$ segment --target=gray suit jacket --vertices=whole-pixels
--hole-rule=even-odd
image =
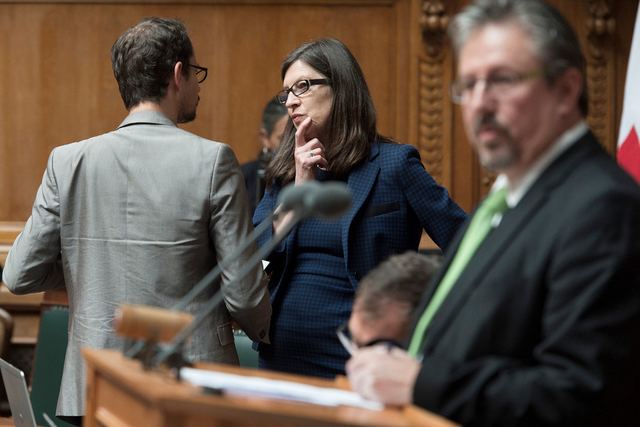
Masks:
[[[178,128],[161,113],[147,111],[129,115],[115,131],[80,142],[55,148],[52,152],[29,219],[8,255],[3,280],[13,292],[21,294],[66,286],[70,307],[69,338],[57,414],[75,416],[84,414],[84,364],[80,351],[81,347],[104,348],[122,348],[123,342],[112,331],[114,312],[121,302],[171,307],[220,260],[224,259],[251,230],[246,193],[236,158],[228,146],[202,138]],[[220,279],[189,305],[188,311],[195,313],[221,288],[225,301],[193,335],[186,350],[188,355],[194,359],[238,363],[231,327],[232,318],[256,341],[267,338],[271,311],[268,295],[259,267],[244,279],[235,283],[237,272],[248,261],[246,256],[227,264]]]

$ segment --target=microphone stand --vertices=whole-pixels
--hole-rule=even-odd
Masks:
[[[321,185],[314,181],[294,186],[290,185],[284,188],[279,198],[280,206],[266,217],[247,237],[227,259],[237,259],[247,248],[252,243],[270,227],[274,218],[278,218],[281,213],[292,211],[293,214],[272,237],[272,239],[259,249],[247,262],[238,275],[229,285],[235,284],[249,274],[253,268],[277,246],[299,221],[312,215],[316,215],[326,218],[336,218],[346,211],[351,202],[351,194],[344,183],[329,183]],[[156,347],[156,340],[138,341],[124,354],[128,357],[134,357],[142,360],[144,366],[149,368],[163,362],[167,361],[170,366],[177,367],[189,364],[184,358],[181,351],[185,341],[192,333],[217,306],[223,300],[223,293],[220,289],[206,304],[203,311],[194,318],[191,324],[174,336],[171,342],[154,351]],[[170,311],[177,311],[182,310],[201,292],[220,276],[223,268],[226,264],[225,260],[221,260],[215,268],[201,279]]]
[[[167,361],[169,366],[176,369],[179,380],[179,368],[189,365],[182,353],[182,349],[186,340],[193,332],[218,305],[223,300],[223,293],[218,291],[207,303],[204,307],[187,327],[180,331],[169,344],[163,346],[151,363],[151,366],[156,366],[161,363]],[[264,245],[249,259],[232,284],[242,279],[283,240],[298,222],[308,216],[309,212],[306,210],[293,210],[294,214],[291,218],[273,237],[268,243]]]
[[[261,222],[229,256],[222,260],[210,271],[179,301],[169,310],[174,311],[183,311],[192,300],[221,276],[222,270],[226,265],[225,260],[236,260],[247,249],[250,244],[255,242],[257,238],[271,227],[273,219],[278,217],[280,212],[270,212],[266,218]],[[149,346],[143,341],[136,341],[129,349],[125,351],[125,356],[131,358],[138,358],[142,360],[144,365],[148,366],[150,364],[149,357],[149,349],[144,348]],[[213,297],[218,303],[222,298],[222,293],[220,292]],[[241,278],[248,274],[250,270],[247,270]]]

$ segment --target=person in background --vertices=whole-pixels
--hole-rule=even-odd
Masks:
[[[412,251],[408,251],[402,254],[392,256],[371,270],[359,283],[349,321],[338,329],[338,337],[345,347],[350,353],[359,348],[366,347],[382,342],[392,346],[403,347],[408,338],[408,334],[412,323],[414,311],[439,264],[431,257]]]
[[[57,413],[78,426],[85,411],[85,370],[80,348],[123,348],[123,339],[115,335],[112,325],[116,309],[124,303],[171,308],[221,260],[225,260],[222,277],[194,299],[186,309],[193,314],[202,312],[213,295],[222,290],[225,303],[217,307],[194,332],[185,349],[187,358],[238,364],[231,324],[236,321],[254,341],[267,340],[271,309],[260,266],[243,277],[238,276],[256,247],[251,247],[237,259],[227,260],[237,242],[243,240],[252,228],[248,212],[247,199],[238,163],[230,147],[181,130],[176,125],[194,120],[199,100],[200,86],[207,76],[207,69],[198,63],[184,24],[171,19],[147,18],[123,33],[111,49],[112,66],[128,115],[115,130],[87,140],[55,148],[51,154],[28,221],[9,252],[2,278],[12,292],[22,294],[66,286],[70,312],[68,341]]]
[[[344,44],[334,39],[322,39],[301,45],[289,54],[282,66],[283,89],[276,97],[287,107],[289,119],[282,143],[267,171],[267,190],[254,215],[254,224],[258,224],[274,209],[281,189],[288,184],[296,185],[311,181],[343,181],[352,193],[352,207],[340,220],[332,222],[310,219],[298,225],[281,245],[269,257],[271,274],[269,286],[274,307],[270,344],[260,343],[258,347],[261,368],[329,378],[343,373],[348,354],[339,342],[335,330],[349,318],[358,281],[380,262],[393,254],[417,249],[423,229],[444,250],[467,215],[451,200],[447,191],[436,183],[424,168],[415,147],[396,143],[378,134],[374,106],[363,74],[356,60]],[[276,232],[291,218],[289,214],[272,224]],[[272,230],[259,238],[262,244],[271,237]]]
[[[287,111],[285,107],[274,98],[267,103],[263,109],[261,127],[259,133],[259,139],[261,147],[260,153],[257,159],[240,165],[243,174],[248,195],[251,215],[253,215],[255,208],[263,196],[265,188],[265,173],[266,169],[282,139],[286,124],[288,120]]]
[[[585,121],[588,106],[585,76],[585,60],[575,33],[557,9],[539,0],[476,0],[453,19],[450,33],[457,59],[458,76],[452,87],[452,99],[461,105],[466,134],[484,167],[499,174],[492,189],[446,253],[443,266],[422,299],[408,351],[375,346],[358,350],[346,366],[352,387],[363,396],[389,404],[402,405],[412,402],[466,426],[637,426],[640,413],[637,402],[640,383],[640,188],[603,149]]]

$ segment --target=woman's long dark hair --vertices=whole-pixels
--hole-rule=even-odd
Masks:
[[[325,147],[325,156],[329,165],[329,171],[337,178],[346,177],[352,169],[366,158],[377,135],[375,109],[364,76],[358,63],[346,46],[336,39],[320,39],[302,45],[291,52],[284,61],[281,67],[282,80],[291,65],[299,59],[329,79],[333,94],[333,102],[326,133],[328,140],[322,142]],[[280,146],[267,171],[267,185],[271,185],[275,182],[284,185],[294,180],[295,176],[294,150],[295,146],[295,128],[291,120],[289,120]]]

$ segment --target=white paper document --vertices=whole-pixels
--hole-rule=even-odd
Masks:
[[[207,370],[188,368],[182,368],[180,372],[183,379],[193,385],[211,388],[230,395],[255,396],[294,401],[304,402],[327,406],[337,406],[342,405],[358,407],[373,410],[381,410],[384,406],[380,403],[364,399],[354,392],[333,388],[327,388],[314,386],[287,381],[261,378],[216,372]]]

